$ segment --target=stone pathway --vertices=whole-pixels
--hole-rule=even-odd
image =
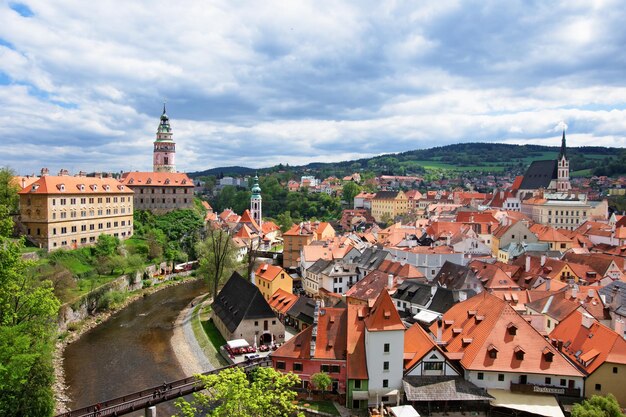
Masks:
[[[204,372],[215,369],[206,356],[196,340],[192,326],[192,319],[195,309],[198,304],[205,296],[201,295],[193,300],[179,315],[175,323],[173,331],[173,335],[170,341],[172,348],[183,371],[186,376]]]

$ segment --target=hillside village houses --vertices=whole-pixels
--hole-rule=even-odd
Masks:
[[[312,220],[295,223],[281,236],[278,225],[263,217],[262,191],[255,177],[249,209],[239,214],[228,208],[218,213],[205,203],[207,225],[229,231],[243,260],[250,249],[263,251],[283,242],[282,260],[260,259],[249,278],[234,274],[224,285],[213,303],[213,321],[226,340],[245,339],[250,345],[273,344],[279,347],[271,353],[272,364],[277,370],[299,374],[306,390],[312,374],[323,371],[332,378],[331,392],[349,409],[383,404],[410,404],[419,411],[450,410],[484,411],[488,409],[532,415],[563,415],[558,404],[612,390],[625,367],[623,347],[626,328],[626,217],[615,214],[608,218],[606,203],[592,201],[585,192],[571,184],[564,135],[558,160],[532,163],[523,177],[509,178],[507,186],[495,188],[493,193],[441,189],[422,192],[408,189],[424,182],[413,177],[378,178],[379,192],[357,194],[352,215],[367,220],[347,228],[329,222]],[[77,247],[94,242],[102,232],[125,238],[132,236],[132,215],[135,207],[160,213],[192,205],[194,182],[175,170],[175,149],[169,119],[164,108],[153,149],[153,173],[125,172],[120,181],[109,177],[71,176],[65,171],[54,177],[44,170],[39,178],[20,178],[20,226],[30,239],[48,250]],[[336,192],[343,181],[361,181],[354,174],[348,179],[328,178],[320,181],[303,176],[296,187],[291,181],[286,188],[320,187],[320,192]],[[624,407],[624,391],[614,391]]]

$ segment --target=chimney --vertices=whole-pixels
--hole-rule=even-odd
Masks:
[[[256,286],[255,272],[253,270],[250,274],[250,282],[254,285]]]
[[[592,316],[587,313],[583,313],[582,316],[582,318],[581,325],[588,329],[591,327],[594,321],[594,320],[593,316]]]
[[[62,169],[60,170],[58,175],[61,176],[67,176],[69,175],[69,171],[66,169]]]
[[[546,278],[545,285],[546,283],[546,291],[550,291],[551,283],[551,278]]]
[[[530,272],[531,264],[531,260],[530,256],[526,255],[525,262],[525,272]]]
[[[22,178],[21,188],[25,188],[26,183],[26,179],[24,178]]]
[[[593,298],[595,294],[595,291],[592,289],[588,289],[587,296],[589,298]]]
[[[393,288],[393,278],[394,278],[392,274],[389,274],[388,276],[387,289],[390,290]]]
[[[441,315],[437,320],[437,338],[436,343],[440,344],[443,342],[442,339],[442,333],[443,321]]]
[[[623,320],[619,318],[617,318],[614,323],[614,331],[618,334],[623,338],[625,338],[626,336],[625,332],[626,330],[626,326]]]
[[[546,261],[546,256],[545,254],[541,256],[541,266],[543,267],[545,265]]]
[[[42,168],[41,170],[41,174],[42,178],[44,176],[48,176],[49,174],[49,169],[47,168]]]
[[[577,284],[574,284],[572,288],[571,294],[572,298],[577,298],[578,293],[578,289],[579,289]]]

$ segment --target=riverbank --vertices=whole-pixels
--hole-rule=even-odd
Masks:
[[[65,382],[64,363],[64,353],[67,346],[78,340],[85,334],[108,320],[114,314],[124,309],[137,300],[166,288],[186,283],[198,279],[194,277],[182,277],[179,279],[164,281],[156,285],[131,292],[128,295],[121,303],[108,310],[98,313],[72,325],[71,329],[60,335],[55,347],[53,361],[55,380],[53,387],[55,402],[55,413],[58,414],[69,411],[66,405],[70,400],[67,394],[67,386]]]
[[[173,330],[173,334],[170,343],[180,366],[183,370],[184,374],[189,376],[200,373],[212,370],[216,367],[209,359],[202,348],[193,329],[193,322],[207,297],[206,295],[200,295],[193,300],[185,309],[181,311],[175,323]]]

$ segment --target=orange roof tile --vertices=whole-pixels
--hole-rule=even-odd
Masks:
[[[121,182],[131,187],[136,186],[170,187],[188,187],[193,188],[195,183],[184,173],[154,172],[128,172],[122,174]]]
[[[626,341],[618,334],[597,321],[590,318],[586,319],[588,324],[583,319],[583,314],[577,311],[558,324],[550,334],[550,338],[563,343],[562,353],[583,370],[590,374],[605,362],[626,364]]]
[[[86,177],[62,176],[51,176],[47,175],[39,178],[28,187],[21,190],[17,194],[24,195],[32,194],[59,195],[96,194],[103,194],[107,193],[118,194],[133,194],[132,190],[113,178]]]
[[[297,295],[288,292],[280,288],[270,297],[268,301],[271,308],[281,314],[286,314],[299,298]]]
[[[347,353],[348,357],[347,364],[347,379],[368,379],[365,348],[365,324],[364,319],[367,313],[368,308],[365,306],[348,304],[348,311],[347,344]]]
[[[376,331],[401,330],[405,330],[405,327],[401,320],[393,301],[391,297],[387,291],[382,291],[374,303],[369,314],[365,320],[366,329],[371,332]]]
[[[404,370],[407,371],[411,368],[428,353],[433,349],[438,349],[434,341],[421,327],[422,326],[416,324],[412,326],[405,332],[404,341],[404,355],[405,361],[404,366]]]
[[[282,267],[265,263],[262,263],[256,271],[255,274],[258,277],[270,282],[274,280],[278,276],[283,273],[287,274]]]
[[[445,348],[449,357],[461,357],[460,362],[465,369],[507,372],[515,372],[572,376],[581,376],[580,372],[556,351],[554,347],[518,313],[504,301],[485,291],[463,302],[456,304],[443,315],[443,322],[449,321],[453,323],[443,329],[442,339],[447,343]],[[515,354],[515,350],[519,345],[525,352],[523,359],[518,359]],[[498,351],[495,358],[490,357],[488,350],[492,346]],[[551,362],[547,360],[544,351],[555,354]],[[514,336],[509,329],[512,325],[516,328]],[[464,344],[462,339],[472,339],[471,343]],[[436,323],[431,326],[431,331],[436,331]],[[476,319],[480,316],[481,320]]]

